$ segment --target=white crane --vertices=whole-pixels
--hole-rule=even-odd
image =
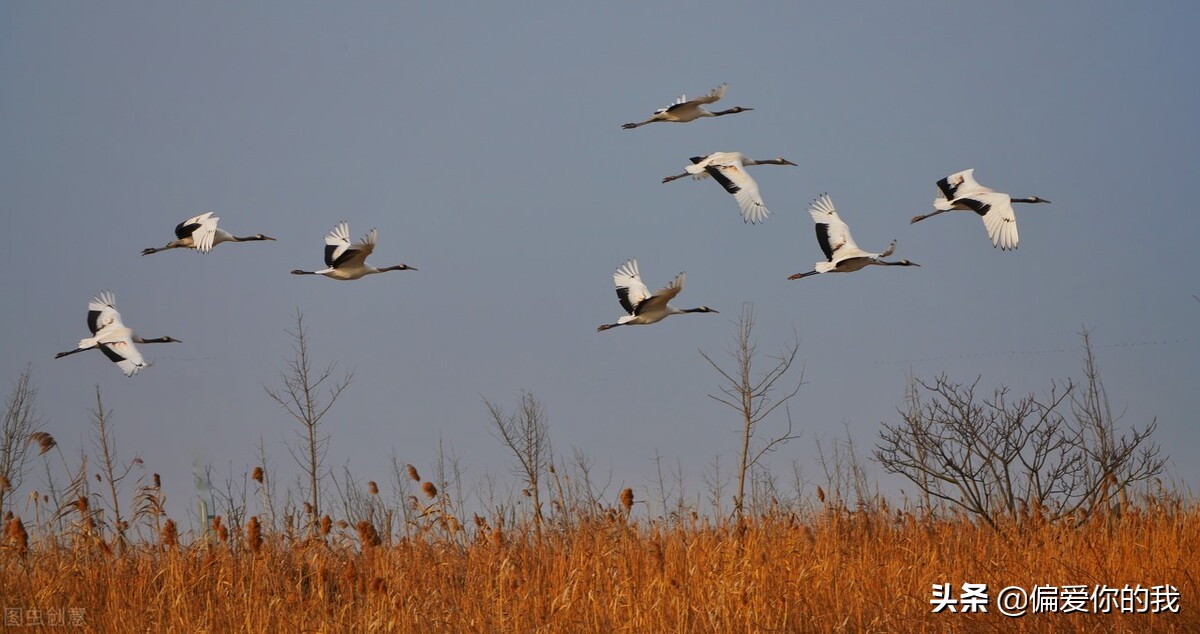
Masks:
[[[134,344],[177,342],[181,341],[167,336],[150,339],[143,339],[123,324],[121,317],[115,306],[115,297],[112,291],[101,291],[89,304],[87,322],[93,337],[80,340],[78,347],[74,350],[58,353],[55,358],[59,358],[87,350],[98,348],[128,376],[134,375],[141,369],[150,365],[144,359]]]
[[[366,264],[365,260],[372,252],[376,244],[377,230],[373,227],[359,243],[350,243],[348,223],[342,220],[325,237],[325,262],[328,268],[317,271],[294,270],[290,273],[297,275],[321,275],[338,280],[354,280],[370,274],[402,270],[417,270],[416,268],[403,264],[380,268]]]
[[[685,279],[685,273],[681,273],[668,285],[651,295],[641,279],[636,259],[629,259],[615,271],[613,277],[619,301],[628,314],[619,318],[616,323],[601,325],[596,331],[603,331],[623,325],[643,325],[656,323],[671,315],[690,313],[716,313],[719,312],[706,306],[688,309],[680,309],[667,305],[682,290]]]
[[[1011,203],[1050,203],[1050,201],[1034,196],[1022,198],[1011,198],[1008,194],[994,191],[981,185],[973,179],[973,168],[945,177],[937,182],[938,194],[934,201],[934,212],[913,217],[909,224],[952,210],[966,210],[973,211],[981,217],[994,247],[998,247],[1004,250],[1016,249],[1018,245],[1018,235],[1015,214]]]
[[[794,280],[822,273],[833,272],[850,272],[859,270],[869,265],[894,266],[919,266],[918,264],[905,260],[890,262],[880,259],[889,256],[894,252],[896,243],[894,239],[883,253],[869,253],[861,250],[855,243],[845,222],[841,220],[828,194],[824,193],[810,204],[809,211],[815,223],[816,237],[827,260],[816,263],[813,271],[791,275],[788,279]]]
[[[781,157],[762,160],[749,159],[739,152],[718,152],[703,156],[691,157],[692,165],[688,165],[684,173],[663,178],[661,182],[666,183],[689,175],[696,179],[702,179],[710,176],[720,184],[726,191],[734,196],[745,222],[755,224],[765,221],[770,212],[765,206],[757,184],[744,168],[751,165],[797,165]]]
[[[704,117],[716,117],[753,110],[753,108],[739,106],[727,110],[712,112],[701,106],[713,103],[724,97],[728,85],[724,83],[704,96],[690,100],[686,100],[686,95],[681,95],[672,103],[666,107],[656,110],[650,118],[641,122],[627,123],[622,125],[622,129],[633,129],[654,122],[668,122],[685,123]]]
[[[184,221],[177,225],[175,229],[176,239],[161,248],[147,248],[142,251],[143,256],[175,248],[189,248],[202,253],[207,253],[216,245],[223,242],[241,242],[271,240],[276,240],[260,233],[252,236],[240,237],[232,235],[222,229],[217,228],[219,218],[213,216],[213,212],[207,212]]]

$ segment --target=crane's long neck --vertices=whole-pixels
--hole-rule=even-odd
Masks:
[[[385,267],[372,272],[396,271],[405,270],[417,270],[416,268],[403,264],[399,264],[393,266]]]
[[[708,113],[707,117],[708,116],[722,116],[732,114],[736,114],[744,111],[746,109],[738,107],[730,109]]]

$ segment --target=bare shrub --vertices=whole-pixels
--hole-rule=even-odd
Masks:
[[[1084,382],[1053,383],[1043,395],[1014,396],[1008,387],[998,387],[988,396],[979,395],[979,378],[969,384],[956,382],[943,374],[929,381],[914,378],[909,385],[908,404],[897,424],[884,424],[874,456],[886,471],[904,476],[922,490],[928,507],[934,499],[978,518],[997,530],[1005,518],[1017,520],[1032,515],[1051,521],[1073,515],[1078,522],[1109,509],[1134,484],[1159,476],[1166,464],[1158,445],[1151,440],[1157,420],[1118,436],[1115,421],[1099,372],[1088,332],[1084,331]]]

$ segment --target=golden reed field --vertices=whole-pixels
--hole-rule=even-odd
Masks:
[[[1036,511],[996,530],[961,518],[924,519],[881,503],[869,513],[818,507],[804,517],[780,512],[715,524],[695,516],[671,522],[635,518],[624,495],[621,506],[566,520],[504,528],[477,517],[474,524],[429,520],[405,534],[382,537],[367,520],[355,526],[325,516],[307,537],[267,533],[255,516],[236,528],[216,519],[213,529],[185,544],[172,522],[162,519],[156,543],[126,545],[100,538],[89,513],[75,513],[65,534],[31,535],[19,517],[7,520],[0,558],[0,601],[5,607],[6,630],[85,628],[90,631],[269,632],[407,631],[412,632],[1200,632],[1197,574],[1200,549],[1200,507],[1171,498],[1125,504],[1125,510],[1075,526],[1044,521]],[[997,613],[997,594],[1005,586],[1056,586],[1063,596],[1055,609],[1013,618]],[[948,584],[956,597],[964,583],[987,584],[987,612],[932,612],[933,585]],[[1113,587],[1107,615],[1090,598],[1074,602],[1076,612],[1065,615],[1068,586]],[[1127,596],[1127,608],[1148,612],[1121,614],[1116,589],[1128,585],[1146,592]]]

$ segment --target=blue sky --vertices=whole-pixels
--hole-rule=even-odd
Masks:
[[[743,301],[755,303],[759,349],[773,353],[798,334],[807,382],[791,406],[800,438],[775,458],[799,461],[815,479],[814,437],[852,436],[864,451],[874,443],[881,421],[895,421],[908,376],[949,375],[1027,393],[1080,372],[1079,330],[1091,328],[1110,398],[1124,425],[1159,419],[1157,439],[1174,459],[1171,475],[1195,486],[1200,348],[1193,328],[1200,318],[1194,247],[1200,224],[1184,193],[1198,175],[1197,9],[1189,3],[902,3],[762,3],[740,8],[695,1],[671,6],[640,3],[491,5],[255,3],[9,3],[0,7],[0,200],[10,237],[0,259],[7,300],[0,309],[0,376],[12,379],[32,360],[44,426],[70,451],[86,445],[88,410],[98,384],[114,416],[121,452],[163,475],[174,516],[191,507],[191,465],[210,462],[218,473],[253,469],[258,438],[265,438],[281,484],[298,473],[282,445],[295,428],[262,387],[277,385],[292,343],[285,332],[297,308],[305,314],[316,358],[355,371],[355,380],[329,418],[329,466],[382,482],[391,455],[431,472],[439,438],[462,459],[468,490],[491,474],[507,477],[510,460],[489,432],[484,397],[513,408],[521,388],[532,390],[546,406],[556,451],[583,450],[618,487],[650,484],[655,452],[684,468],[698,495],[700,472],[715,454],[732,463],[737,419],[705,395],[720,385],[697,351],[723,356]],[[978,218],[954,213],[909,226],[910,216],[930,210],[936,179],[973,166],[981,183],[1017,196],[1037,194],[1054,204],[1017,208],[1021,248],[1007,253],[992,248]],[[86,302],[101,289],[113,289],[126,322],[144,336],[172,335],[186,343],[142,347],[155,366],[128,380],[99,353],[52,359],[84,336]],[[878,251],[897,238],[897,255],[923,265],[787,281],[821,258],[806,206],[827,190],[862,248]],[[762,226],[743,225],[731,198],[710,182],[659,183],[697,155],[718,151],[787,158],[799,166],[753,168],[772,217]],[[651,289],[687,271],[679,306],[711,305],[721,314],[679,316],[650,327],[594,332],[620,315],[610,274],[627,257],[636,257]],[[375,265],[406,263],[421,269],[345,282],[286,274],[321,266],[322,235],[344,218],[355,237],[379,228]],[[278,242],[219,246],[207,256],[177,251],[141,258],[140,249],[167,243],[177,222],[210,209],[233,234],[267,233]],[[730,89],[718,107],[749,106],[755,111],[718,119],[620,130],[684,93],[697,96],[726,81]]]

